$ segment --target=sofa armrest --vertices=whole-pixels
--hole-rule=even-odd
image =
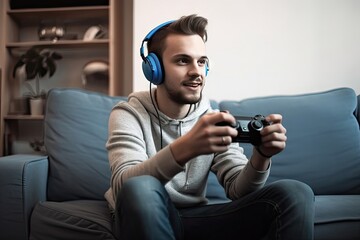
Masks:
[[[29,155],[10,155],[12,156],[0,157],[0,239],[28,239],[29,235],[29,223],[32,210],[37,202],[46,200],[46,194],[48,170],[48,161],[47,156]]]

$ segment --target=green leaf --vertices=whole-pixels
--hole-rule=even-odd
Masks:
[[[17,77],[16,76],[17,69],[21,67],[25,64],[24,62],[20,60],[20,61],[17,62],[14,67],[13,72],[13,78]]]
[[[38,76],[40,78],[44,77],[49,72],[49,77],[53,76],[56,70],[56,65],[55,61],[62,59],[62,55],[56,52],[52,51],[48,49],[40,49],[36,47],[31,47],[33,48],[28,49],[25,53],[21,55],[18,61],[15,65],[13,71],[13,75],[15,79],[17,69],[25,64],[26,80],[31,80]]]
[[[42,78],[47,74],[48,70],[48,68],[41,65],[38,70],[38,74],[40,78]]]
[[[50,57],[56,60],[58,60],[62,59],[62,55],[60,55],[60,54],[56,52],[52,52],[51,56]]]
[[[25,66],[27,79],[30,80],[34,79],[36,76],[38,72],[38,66],[37,62],[28,62]]]
[[[36,58],[40,56],[39,54],[39,50],[36,48],[31,48],[26,52],[25,56],[26,58],[31,59]]]

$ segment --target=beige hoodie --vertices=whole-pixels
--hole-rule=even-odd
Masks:
[[[231,144],[229,150],[220,154],[201,155],[188,162],[185,167],[178,165],[170,151],[169,144],[179,137],[187,133],[194,125],[200,117],[212,111],[209,100],[204,98],[196,105],[194,110],[182,119],[171,119],[159,111],[159,116],[161,123],[160,128],[158,116],[151,100],[149,92],[139,92],[130,94],[128,102],[120,102],[114,107],[109,120],[109,137],[106,145],[111,169],[111,188],[104,194],[111,207],[115,209],[115,198],[123,183],[130,177],[142,175],[150,175],[159,179],[165,186],[174,204],[179,207],[189,206],[208,203],[205,195],[208,174],[210,170],[216,173],[218,179],[230,199],[236,199],[263,186],[269,174],[269,170],[262,172],[256,171],[251,165],[243,153],[243,149],[236,143]],[[153,95],[155,89],[151,89]]]

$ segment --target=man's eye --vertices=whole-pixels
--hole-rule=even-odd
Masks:
[[[202,59],[198,61],[199,66],[203,66],[207,64],[207,60],[206,59]]]
[[[186,59],[178,59],[178,63],[181,64],[187,64],[188,62],[188,60]]]

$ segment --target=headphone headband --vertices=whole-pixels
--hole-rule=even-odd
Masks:
[[[145,37],[143,41],[148,41],[156,32],[162,28],[167,26],[174,22],[174,20],[169,20],[171,21],[168,21],[164,23],[163,23],[156,27],[148,33]]]
[[[145,37],[142,42],[140,50],[140,54],[143,59],[145,59],[144,48],[144,43],[148,41],[152,38],[155,33],[164,27],[168,26],[169,25],[173,22],[175,21],[173,20],[171,20],[161,24],[150,31]]]

